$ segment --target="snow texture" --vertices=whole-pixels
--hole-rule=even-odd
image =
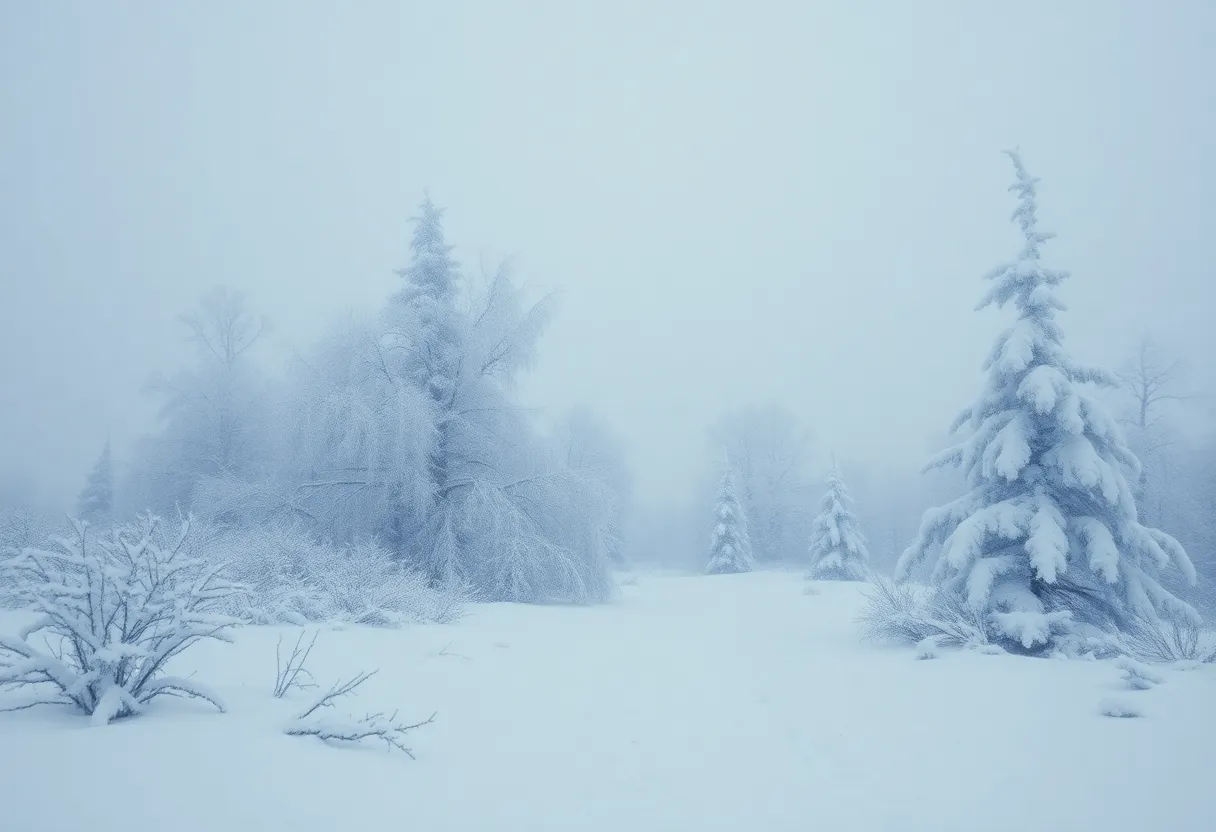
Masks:
[[[711,534],[708,562],[706,568],[706,574],[719,574],[738,573],[751,571],[753,562],[746,517],[738,495],[733,469],[728,459],[726,469],[721,481],[715,511],[715,524]]]
[[[828,480],[828,489],[819,502],[818,513],[813,522],[810,541],[811,577],[818,579],[862,580],[867,577],[869,556],[865,539],[860,530],[852,499],[835,466]]]
[[[979,399],[956,419],[954,428],[969,427],[970,435],[930,463],[962,468],[969,490],[953,502],[925,512],[917,538],[901,556],[896,573],[901,580],[936,553],[932,578],[944,587],[962,592],[975,611],[987,615],[992,637],[1008,647],[1026,652],[1048,652],[1063,639],[1073,638],[1080,623],[1111,629],[1139,619],[1177,618],[1198,622],[1196,611],[1161,585],[1159,573],[1172,568],[1193,585],[1196,573],[1180,544],[1166,533],[1140,524],[1128,478],[1134,479],[1140,467],[1111,415],[1082,388],[1087,382],[1111,383],[1110,375],[1076,365],[1065,352],[1055,313],[1063,308],[1053,291],[1068,275],[1041,264],[1041,246],[1053,236],[1037,227],[1037,180],[1029,175],[1016,152],[1009,152],[1017,178],[1011,189],[1019,199],[1013,218],[1021,230],[1024,244],[1016,259],[986,275],[992,286],[978,307],[1013,305],[1018,319],[997,340],[983,366],[988,378]]]

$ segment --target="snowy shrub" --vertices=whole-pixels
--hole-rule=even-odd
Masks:
[[[57,531],[59,525],[50,517],[26,506],[6,505],[0,507],[0,554],[40,544]]]
[[[865,638],[876,641],[912,645],[934,634],[934,630],[925,623],[926,598],[932,595],[931,589],[909,582],[899,583],[877,576],[865,593],[867,603],[858,618]]]
[[[874,641],[915,646],[932,637],[939,647],[973,647],[988,643],[987,629],[982,617],[970,609],[958,594],[939,589],[934,589],[911,583],[897,583],[888,579],[876,577],[866,592],[867,602],[859,617],[864,637]]]
[[[1142,711],[1134,704],[1120,698],[1110,697],[1102,700],[1099,707],[1101,715],[1114,718],[1138,718],[1144,715]]]
[[[1122,635],[1122,643],[1126,651],[1140,660],[1154,662],[1195,661],[1206,663],[1216,663],[1216,631],[1205,629],[1188,617],[1171,617],[1152,620],[1137,619]]]
[[[804,587],[802,595],[812,597],[821,595],[821,590],[812,584]]]
[[[157,518],[149,514],[135,523],[95,534],[87,523],[75,522],[73,535],[55,540],[46,549],[28,547],[4,562],[12,599],[38,616],[14,638],[0,636],[0,687],[32,688],[32,698],[14,708],[43,704],[66,704],[92,715],[95,725],[138,713],[150,700],[162,695],[193,697],[206,700],[224,710],[217,696],[195,680],[163,676],[167,663],[192,645],[206,639],[227,640],[225,630],[240,622],[218,611],[241,593],[241,588],[221,577],[221,572],[188,552],[189,523],[167,536]],[[35,634],[42,647],[32,644]]]
[[[463,587],[431,587],[421,573],[402,566],[392,555],[372,541],[360,541],[342,548],[318,541],[297,526],[274,525],[215,533],[199,547],[207,561],[228,563],[229,572],[250,589],[235,609],[256,623],[270,624],[287,623],[299,625],[319,621],[338,621],[375,626],[398,626],[408,623],[447,623],[460,619],[467,593]]]
[[[25,506],[6,505],[0,507],[0,559],[11,557],[23,549],[40,544],[56,533],[57,525],[49,517]],[[19,602],[12,591],[12,577],[0,569],[0,609],[14,606]]]

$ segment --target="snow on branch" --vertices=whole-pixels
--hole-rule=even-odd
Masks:
[[[435,713],[421,722],[407,723],[398,719],[397,714],[372,713],[359,718],[348,715],[334,715],[329,712],[336,700],[351,694],[379,671],[363,671],[349,680],[336,682],[293,719],[284,730],[289,736],[313,736],[323,741],[347,743],[357,743],[369,739],[378,740],[414,759],[412,752],[404,743],[404,737],[408,732],[433,722]]]
[[[4,710],[18,709],[39,704],[65,704],[91,715],[97,725],[140,712],[147,703],[160,695],[201,699],[225,710],[217,693],[191,679],[163,676],[167,663],[193,645],[206,639],[227,640],[226,630],[241,622],[217,611],[243,588],[224,579],[221,570],[189,555],[187,543],[191,525],[187,521],[171,537],[162,532],[160,519],[150,514],[133,523],[95,534],[86,522],[74,522],[72,536],[54,540],[47,549],[28,548],[0,563],[12,602],[37,614],[37,619],[14,637],[0,637],[0,688],[27,689],[33,696]]]

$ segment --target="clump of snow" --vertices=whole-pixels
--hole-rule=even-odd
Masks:
[[[805,596],[812,596],[810,597],[818,596],[822,594],[821,590],[817,586],[810,584],[803,588],[802,594]]]
[[[927,636],[918,643],[916,647],[914,658],[918,660],[929,660],[939,658],[939,652],[938,637],[934,636]]]
[[[1144,716],[1143,711],[1136,705],[1122,698],[1108,697],[1101,701],[1099,708],[1101,715],[1114,718],[1139,718]]]
[[[1127,657],[1123,657],[1115,661],[1115,666],[1122,671],[1122,677],[1128,687],[1137,690],[1146,690],[1165,682],[1164,677],[1147,665]]]

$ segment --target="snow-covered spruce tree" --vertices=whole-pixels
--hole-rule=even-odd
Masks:
[[[985,613],[991,637],[1015,649],[1041,653],[1077,630],[1079,624],[1104,627],[1163,616],[1197,619],[1194,609],[1168,592],[1158,580],[1157,571],[1173,566],[1193,583],[1196,572],[1179,543],[1166,533],[1140,525],[1128,475],[1134,480],[1140,466],[1108,412],[1082,388],[1085,383],[1115,384],[1112,375],[1076,364],[1066,355],[1055,313],[1064,308],[1053,291],[1068,275],[1041,265],[1041,247],[1053,235],[1038,229],[1036,185],[1016,152],[1008,152],[1015,169],[1018,206],[1013,215],[1025,240],[1017,259],[986,276],[994,284],[977,307],[1014,305],[1018,320],[1000,336],[983,366],[988,378],[979,399],[956,419],[954,429],[970,426],[970,436],[929,464],[961,466],[970,491],[951,503],[925,512],[916,541],[902,554],[895,576],[903,578],[932,553],[938,554],[932,577],[948,591],[960,592],[973,611]]]
[[[397,273],[406,283],[391,301],[385,313],[387,329],[382,341],[386,360],[423,395],[433,411],[434,427],[427,462],[427,472],[432,498],[441,500],[449,493],[453,472],[452,459],[458,416],[454,413],[461,369],[461,315],[457,305],[461,278],[458,264],[450,257],[453,247],[446,242],[442,223],[443,213],[426,193],[411,236],[411,264]],[[388,542],[400,551],[423,538],[428,542],[449,540],[443,532],[451,526],[446,516],[434,506],[422,505],[423,511],[409,512],[404,505],[394,512]],[[438,544],[414,555],[434,581],[451,579],[458,570],[455,548]]]
[[[163,675],[169,661],[197,642],[208,639],[225,640],[225,630],[239,622],[216,611],[242,589],[224,579],[218,567],[210,567],[187,552],[188,522],[175,534],[165,535],[157,519],[148,514],[133,525],[115,527],[104,533],[95,533],[87,523],[75,522],[72,536],[56,540],[45,549],[28,548],[0,563],[8,591],[19,606],[37,615],[15,637],[0,636],[0,687],[28,688],[33,696],[18,704],[3,703],[0,708],[11,710],[39,704],[66,704],[91,715],[97,725],[137,713],[157,696],[197,697],[224,709],[221,700],[197,680]]]
[[[107,441],[100,456],[89,475],[84,488],[78,498],[77,513],[80,518],[94,523],[108,520],[112,514],[114,501],[112,460],[110,443]]]
[[[865,539],[859,529],[858,519],[854,511],[854,502],[837,470],[834,466],[828,481],[828,489],[819,502],[817,514],[813,522],[809,549],[811,561],[810,577],[817,579],[864,580],[867,575],[869,557]]]
[[[733,468],[728,461],[719,489],[715,512],[715,525],[711,535],[708,563],[706,567],[706,574],[723,574],[749,572],[754,566],[745,513],[739,498]]]

